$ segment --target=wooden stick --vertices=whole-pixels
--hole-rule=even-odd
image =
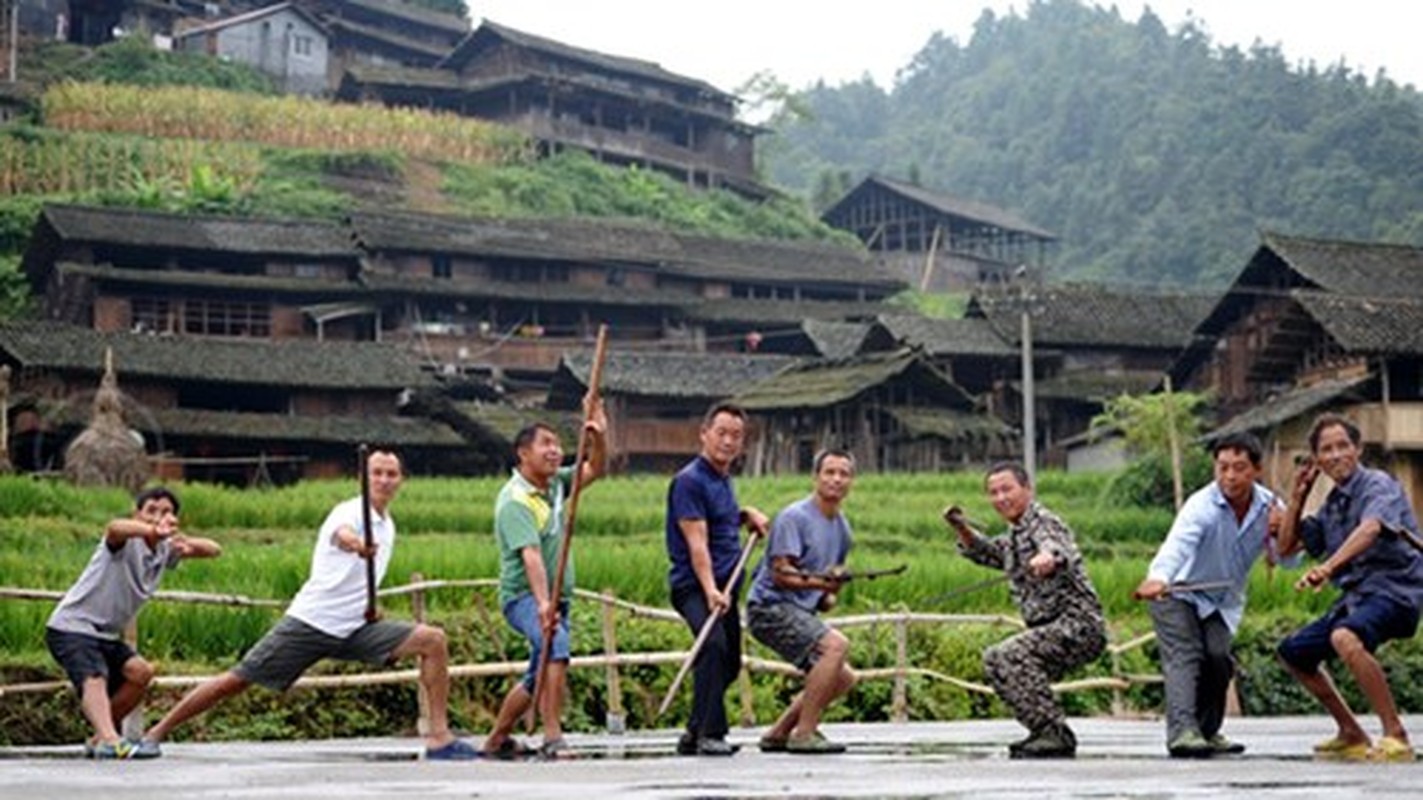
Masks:
[[[566,520],[550,597],[555,609],[559,608],[574,533],[577,509],[583,486],[582,473],[590,439],[589,426],[593,404],[597,402],[603,366],[606,356],[607,324],[599,324],[586,398],[588,402],[579,436],[573,471],[573,477]],[[545,687],[545,682],[552,642],[557,626],[556,613],[553,624],[545,626],[542,639],[533,695],[533,707],[536,714],[541,710],[541,697]]]
[[[358,446],[358,457],[361,499],[361,509],[366,566],[366,599],[365,618],[368,623],[378,620],[378,609],[376,597],[376,568],[373,549],[374,543],[371,514],[371,495],[368,462],[370,453],[369,445],[363,443]]]
[[[714,626],[727,609],[721,608],[713,611],[705,621],[696,638],[690,651],[678,671],[654,718],[659,717],[666,712],[676,693],[708,638]],[[746,541],[727,581],[721,590],[725,593],[729,593],[739,579],[760,535],[749,533]]]

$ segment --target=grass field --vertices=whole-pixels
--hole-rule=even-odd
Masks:
[[[864,568],[910,565],[904,576],[846,587],[841,613],[890,608],[971,612],[1013,612],[1005,586],[940,601],[940,596],[991,574],[958,556],[938,513],[949,501],[964,505],[971,517],[991,530],[1002,529],[982,495],[979,475],[864,475],[846,505],[857,537],[851,564]],[[241,491],[207,485],[180,486],[184,529],[218,539],[226,549],[220,560],[190,562],[165,577],[163,588],[285,599],[294,594],[306,577],[314,533],[329,507],[355,490],[348,482],[314,482],[277,490]],[[127,512],[128,500],[118,492],[79,491],[63,484],[5,477],[0,486],[0,584],[65,590],[85,564],[105,520]],[[582,501],[574,539],[578,585],[592,589],[609,588],[625,599],[666,606],[666,560],[662,534],[665,477],[612,478],[590,488]],[[492,501],[501,479],[414,479],[408,482],[393,509],[401,534],[386,584],[404,583],[417,570],[428,578],[496,577],[497,552],[492,535]],[[1103,507],[1104,478],[1047,474],[1040,481],[1040,497],[1073,525],[1110,618],[1128,621],[1143,614],[1128,597],[1171,519],[1168,510]],[[143,613],[142,646],[160,657],[181,654],[183,660],[224,661],[244,649],[267,627],[274,612],[152,603]],[[11,654],[42,655],[39,635],[50,604],[9,600],[0,605],[0,648]],[[1295,595],[1289,575],[1271,575],[1259,567],[1250,587],[1254,607],[1318,608],[1325,598]],[[742,501],[772,511],[808,491],[804,477],[739,480]],[[452,591],[433,594],[431,612],[436,618],[468,612],[468,596]]]

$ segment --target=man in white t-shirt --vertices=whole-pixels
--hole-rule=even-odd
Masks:
[[[146,732],[138,747],[152,758],[171,729],[255,683],[282,692],[318,661],[326,657],[385,665],[410,656],[423,656],[419,680],[427,692],[431,724],[425,739],[427,760],[467,760],[479,757],[478,749],[455,737],[447,725],[448,655],[445,633],[437,627],[400,621],[365,621],[367,555],[374,556],[377,585],[383,580],[393,549],[396,525],[387,511],[404,478],[399,457],[389,450],[373,450],[368,461],[374,544],[368,552],[361,533],[362,519],[361,499],[356,497],[336,505],[322,525],[314,549],[311,574],[276,626],[246,654],[237,667],[189,691],[166,716]]]

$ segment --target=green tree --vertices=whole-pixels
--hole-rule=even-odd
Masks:
[[[1105,489],[1105,498],[1109,501],[1148,506],[1173,507],[1172,449],[1173,437],[1181,458],[1183,485],[1187,491],[1204,483],[1211,474],[1210,460],[1198,443],[1204,428],[1204,418],[1209,402],[1209,395],[1193,392],[1174,392],[1134,396],[1125,394],[1105,402],[1103,412],[1092,420],[1091,427],[1099,436],[1115,432],[1122,436],[1126,450],[1132,461]]]

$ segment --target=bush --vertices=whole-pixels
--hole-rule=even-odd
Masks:
[[[1174,493],[1172,469],[1169,457],[1161,454],[1151,454],[1137,458],[1116,476],[1106,488],[1103,497],[1104,503],[1113,505],[1126,504],[1147,508],[1174,508]],[[1200,448],[1188,448],[1182,455],[1182,478],[1183,490],[1187,496],[1197,487],[1203,486],[1213,479],[1211,459]]]

